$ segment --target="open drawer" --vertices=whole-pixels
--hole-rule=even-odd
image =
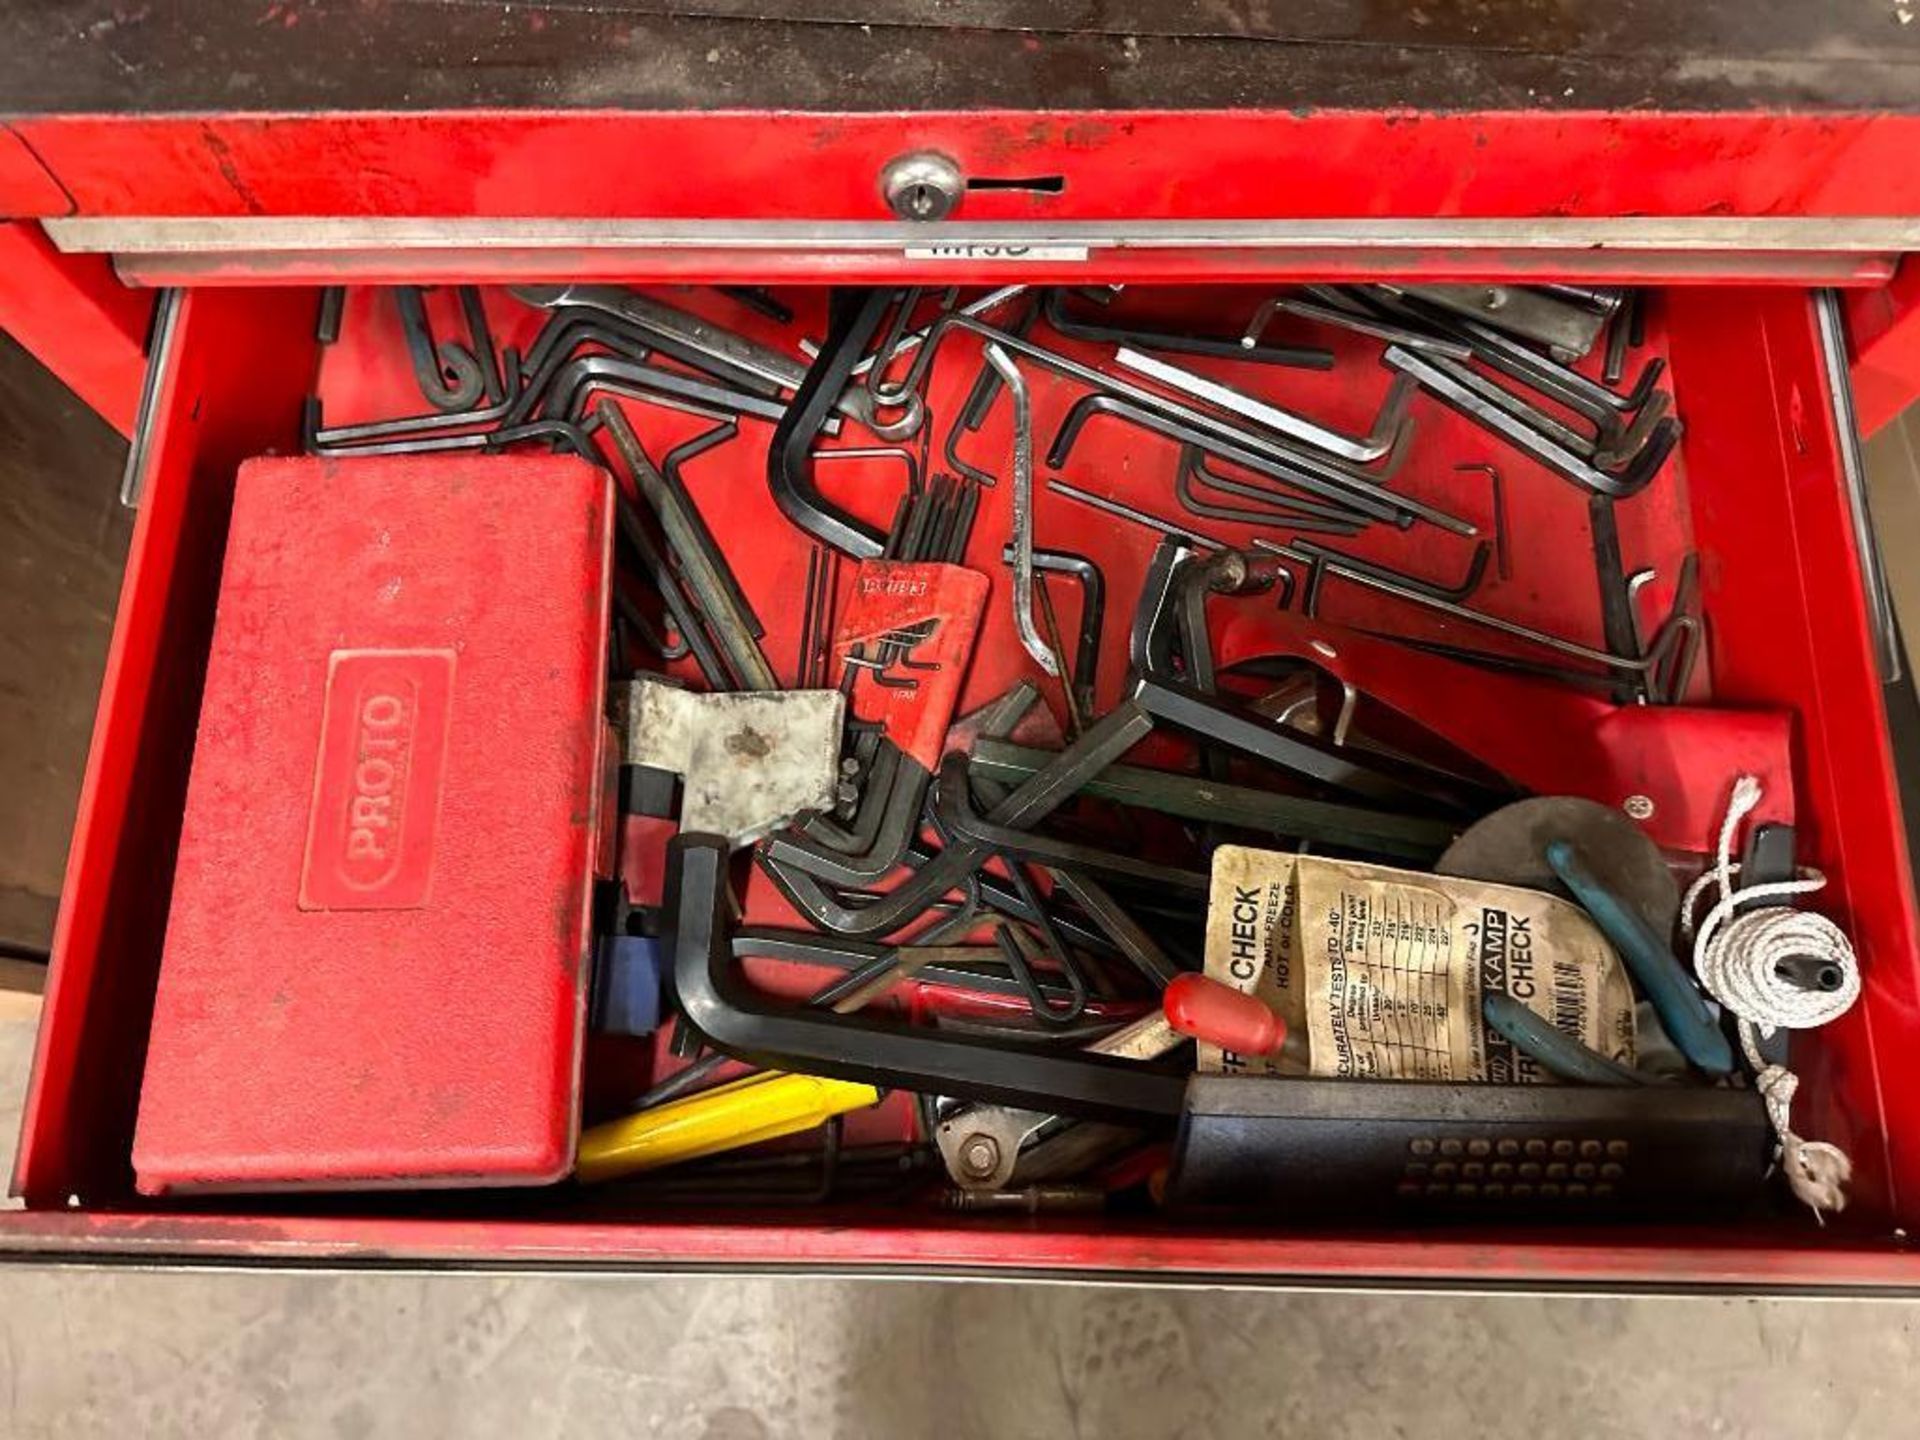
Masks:
[[[1733,286],[1652,291],[1646,344],[1631,367],[1663,357],[1686,438],[1649,488],[1617,507],[1627,569],[1653,568],[1647,613],[1664,613],[1687,555],[1696,559],[1705,642],[1688,694],[1697,701],[1791,711],[1799,855],[1830,878],[1816,903],[1853,937],[1866,981],[1862,1002],[1836,1024],[1795,1039],[1797,1129],[1844,1145],[1855,1163],[1851,1208],[1822,1229],[1795,1206],[1738,1226],[1304,1231],[1083,1216],[971,1217],[910,1203],[687,1213],[624,1201],[618,1189],[153,1202],[133,1193],[130,1143],[235,470],[249,455],[298,452],[316,392],[328,426],[420,409],[387,291],[349,290],[337,341],[315,339],[321,292],[290,285],[185,291],[152,389],[136,531],[77,825],[15,1184],[29,1208],[0,1217],[0,1248],[15,1254],[612,1268],[678,1265],[1023,1272],[1058,1270],[1192,1279],[1787,1286],[1910,1286],[1920,1279],[1901,1230],[1920,1212],[1920,1090],[1907,1081],[1920,1022],[1915,906],[1862,576],[1814,303],[1802,289]],[[1412,400],[1416,438],[1392,484],[1407,496],[1464,519],[1497,551],[1473,602],[1486,611],[1596,646],[1602,638],[1583,494],[1423,394]],[[1170,496],[1177,447],[1139,430],[1093,423],[1034,487],[1038,541],[1086,552],[1104,571],[1110,593],[1095,704],[1112,706],[1124,685],[1126,627],[1155,536],[1050,488],[1049,476],[1242,544],[1258,530],[1181,513]],[[690,468],[688,483],[769,631],[763,648],[785,682],[796,670],[807,551],[766,492],[766,422],[742,421],[740,435]],[[1289,325],[1338,354],[1327,373],[1193,360],[1347,433],[1364,432],[1389,381],[1373,339]],[[1011,502],[1005,484],[985,493],[966,556],[995,583],[959,710],[986,702],[1031,668],[1014,635],[1001,556]],[[1473,559],[1472,537],[1380,527],[1343,545],[1382,563],[1451,583]],[[1220,332],[1266,292],[1167,286],[1125,295],[1128,312]],[[899,493],[899,476],[876,460],[821,479],[844,507],[883,528]],[[940,347],[924,394],[935,416],[957,411],[980,366],[979,344],[963,336]],[[1347,623],[1411,633],[1422,621],[1378,596],[1329,594],[1325,614]],[[1037,369],[1029,375],[1041,454],[1083,388]],[[499,343],[525,347],[542,317],[503,291],[487,291],[487,313]],[[711,422],[644,409],[649,449],[677,446]],[[743,329],[767,325],[714,291],[674,297]],[[964,448],[1004,456],[1011,427],[1004,401]],[[782,289],[805,332],[820,334],[823,291]],[[1113,347],[1051,335],[1047,345],[1107,365]],[[749,914],[778,900],[749,892]],[[855,424],[832,447],[866,440]]]

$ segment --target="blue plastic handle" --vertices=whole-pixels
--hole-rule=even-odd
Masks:
[[[1734,1069],[1733,1052],[1702,995],[1669,946],[1636,911],[1601,883],[1572,842],[1557,840],[1549,843],[1544,854],[1548,863],[1617,950],[1657,1013],[1670,1038],[1691,1064],[1710,1074],[1725,1075]]]

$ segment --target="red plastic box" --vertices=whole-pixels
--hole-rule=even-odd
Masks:
[[[526,1184],[556,1181],[570,1169],[578,1114],[592,873],[601,785],[611,497],[607,474],[573,457],[456,455],[363,460],[257,459],[239,470],[133,1145],[136,1182],[142,1192]]]

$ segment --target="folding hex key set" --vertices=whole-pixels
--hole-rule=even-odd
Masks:
[[[1592,287],[1365,283],[1288,289],[401,287],[325,291],[301,458],[255,460],[239,480],[133,1154],[142,1192],[529,1185],[593,1189],[595,1212],[844,1204],[1187,1218],[1222,1211],[1273,1222],[1643,1218],[1845,1206],[1851,1138],[1795,1111],[1792,1032],[1841,1018],[1861,991],[1860,965],[1797,858],[1795,727],[1783,709],[1716,701],[1713,649],[1659,294]]]

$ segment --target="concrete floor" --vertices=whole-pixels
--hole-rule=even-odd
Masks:
[[[1088,1437],[1281,1435],[1902,1436],[1914,1434],[1918,1308],[1890,1302],[1226,1293],[1052,1285],[691,1278],[590,1280],[532,1277],[199,1273],[0,1267],[0,1436],[145,1436],[583,1435],[618,1430],[720,1440],[790,1437]],[[15,944],[44,944],[126,530],[109,503],[119,476],[114,439],[0,338],[0,764],[0,898],[12,887]],[[1876,447],[1876,482],[1890,531],[1905,512],[1920,546],[1920,492],[1902,431]],[[31,1046],[31,1021],[0,1014],[0,1151],[11,1147]],[[83,620],[66,626],[34,608],[59,587]],[[34,518],[58,515],[58,536]]]

